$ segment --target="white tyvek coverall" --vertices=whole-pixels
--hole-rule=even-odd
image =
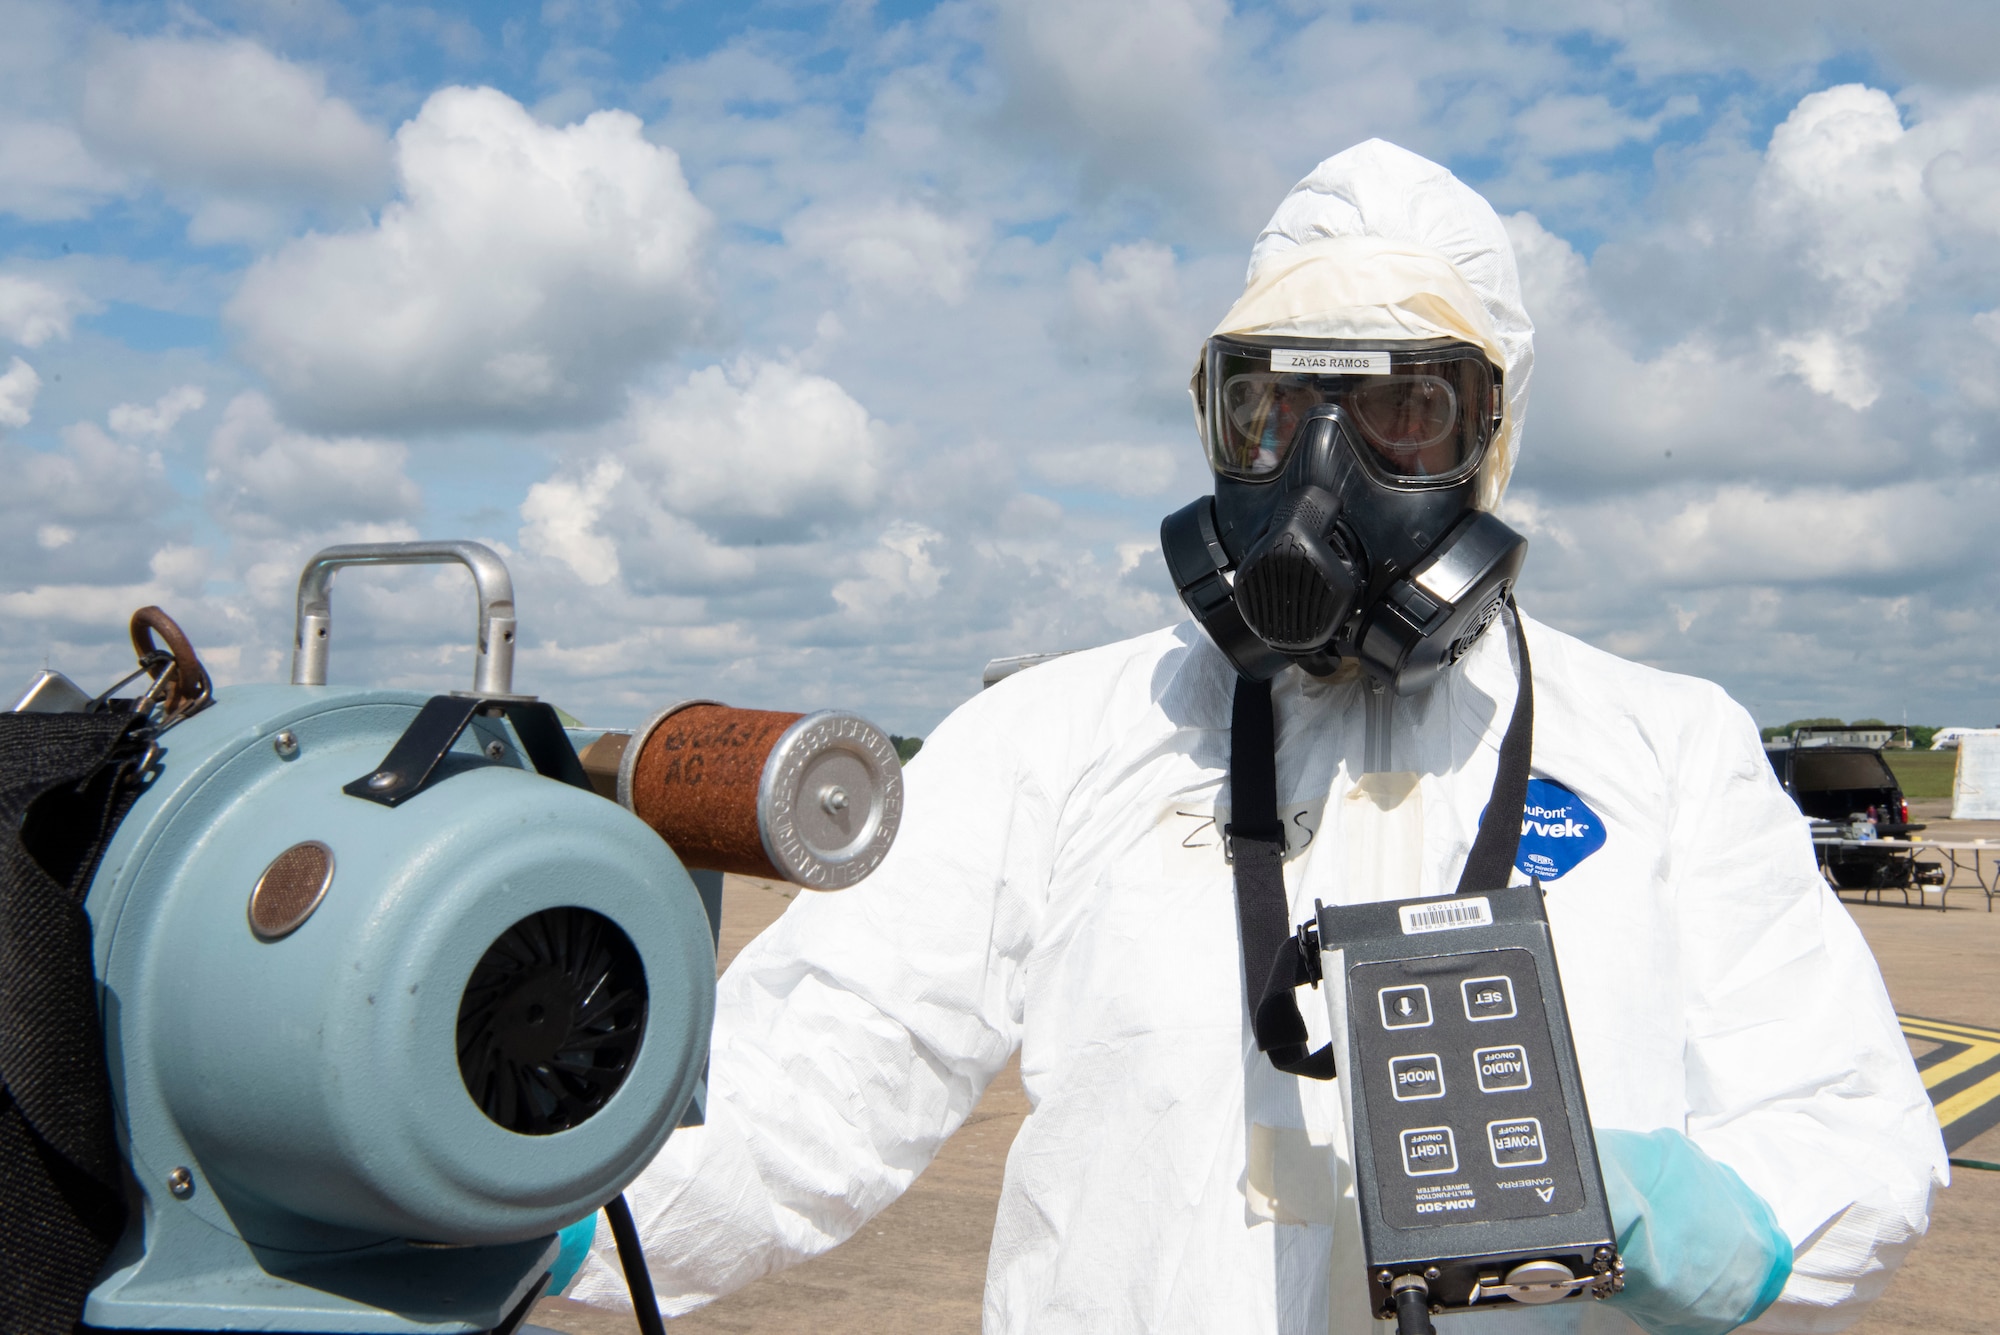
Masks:
[[[678,1312],[841,1242],[909,1186],[1017,1047],[1031,1110],[1012,1148],[990,1256],[984,1327],[993,1332],[1370,1332],[1338,1088],[1277,1073],[1254,1048],[1246,1015],[1231,875],[1208,817],[1226,782],[1233,672],[1193,624],[1036,666],[971,701],[940,726],[909,770],[904,832],[880,870],[851,891],[801,898],[733,964],[720,986],[708,1126],[678,1133],[628,1193],[666,1311]],[[1605,845],[1548,887],[1547,903],[1593,1120],[1598,1127],[1681,1130],[1768,1201],[1799,1252],[1785,1295],[1755,1329],[1831,1331],[1851,1322],[1926,1226],[1931,1190],[1947,1173],[1935,1120],[1862,937],[1817,873],[1802,818],[1774,781],[1751,720],[1714,685],[1629,664],[1529,620],[1536,707],[1533,771],[1576,792],[1607,827]],[[1489,794],[1515,686],[1508,636],[1490,633],[1425,696],[1377,696],[1350,673],[1319,681],[1290,669],[1275,682],[1278,795],[1321,831],[1386,738],[1392,769],[1419,773],[1420,894],[1450,893]],[[1315,836],[1286,865],[1294,922],[1328,903],[1385,897],[1348,874],[1342,839]],[[1439,1320],[1470,1332],[1636,1330],[1614,1307],[1589,1302]],[[573,1297],[616,1305],[625,1299],[603,1230]],[[1326,1038],[1320,994],[1302,993],[1315,1045]]]

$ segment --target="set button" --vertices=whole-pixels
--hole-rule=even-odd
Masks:
[[[1465,980],[1461,985],[1465,1014],[1469,1020],[1476,1022],[1513,1018],[1517,1013],[1513,986],[1510,976],[1498,976]]]

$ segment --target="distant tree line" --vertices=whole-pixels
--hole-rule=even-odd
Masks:
[[[1871,729],[1897,729],[1906,726],[1874,718],[1866,718],[1848,721],[1833,717],[1816,717],[1795,720],[1779,725],[1761,728],[1761,737],[1766,742],[1789,736],[1798,728]],[[1914,749],[1927,749],[1945,725],[1908,725],[1909,738]],[[889,739],[896,749],[899,759],[906,764],[916,755],[923,745],[923,738],[891,734]]]
[[[1816,717],[1796,720],[1777,726],[1766,727],[1761,730],[1761,736],[1766,742],[1789,736],[1798,728],[1873,729],[1898,729],[1904,726],[1873,718],[1860,719],[1849,722],[1830,717]],[[1940,731],[1947,725],[1908,725],[1908,735],[1914,749],[1927,749]]]

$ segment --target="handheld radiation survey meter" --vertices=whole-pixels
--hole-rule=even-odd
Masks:
[[[1506,596],[1520,683],[1498,754],[1493,787],[1453,895],[1325,906],[1288,938],[1283,827],[1277,822],[1274,717],[1269,681],[1239,678],[1232,707],[1230,772],[1236,817],[1225,829],[1234,865],[1247,1002],[1255,1041],[1277,1069],[1306,1079],[1339,1079],[1347,1122],[1371,1309],[1403,1335],[1435,1335],[1431,1315],[1611,1296],[1624,1282],[1539,882],[1510,887],[1522,827],[1510,815],[1525,809],[1534,727],[1531,661],[1522,619]],[[1326,1048],[1311,1050],[1295,989],[1324,983],[1333,1037]]]
[[[1379,1318],[1397,1318],[1404,1332],[1429,1331],[1428,1315],[1608,1296],[1624,1284],[1539,884],[1438,898],[1317,907],[1318,942],[1347,1113],[1372,1307]]]

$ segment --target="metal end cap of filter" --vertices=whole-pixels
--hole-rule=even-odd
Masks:
[[[853,885],[871,873],[885,857],[899,828],[903,802],[900,759],[888,737],[869,721],[846,711],[822,711],[801,716],[778,740],[765,762],[758,798],[759,830],[767,856],[788,879],[815,890],[834,890]]]

